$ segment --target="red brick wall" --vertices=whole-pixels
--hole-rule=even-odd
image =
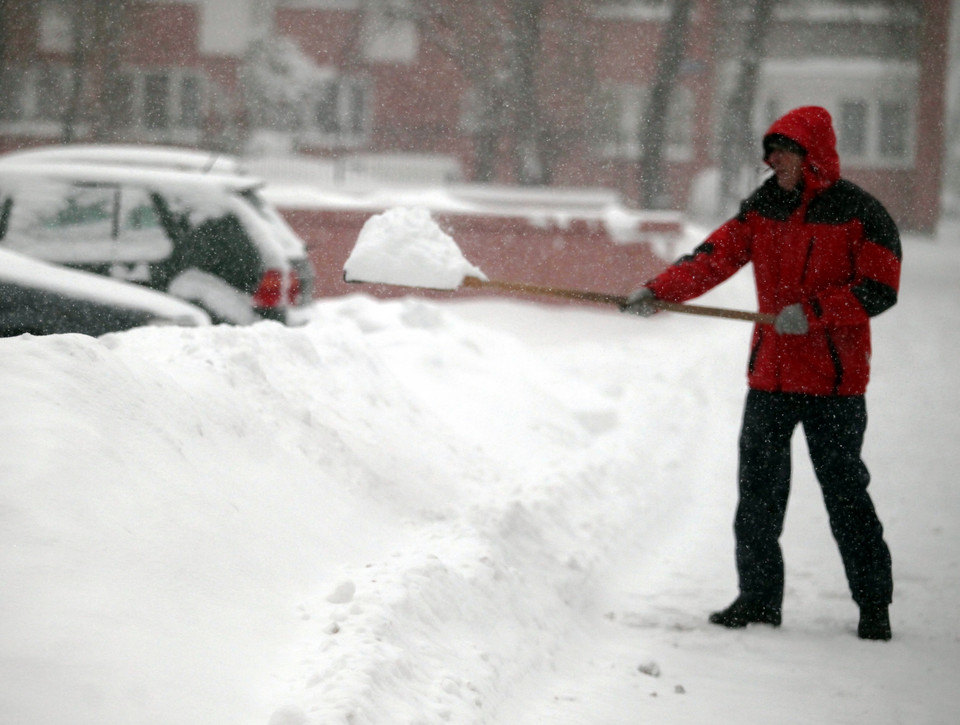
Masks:
[[[275,20],[277,34],[294,39],[302,51],[310,57],[319,65],[346,65],[358,35],[357,30],[358,15],[354,10],[302,9],[278,8]]]
[[[199,9],[193,5],[173,3],[167,4],[138,3],[133,6],[126,30],[135,36],[128,46],[129,60],[141,65],[172,66],[176,67],[200,65],[199,44]]]

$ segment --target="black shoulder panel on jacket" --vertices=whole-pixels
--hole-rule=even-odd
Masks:
[[[800,202],[801,194],[794,192],[787,192],[781,189],[777,183],[775,177],[770,177],[745,200],[741,204],[737,219],[742,222],[746,219],[747,213],[754,212],[761,216],[779,221],[786,221]]]
[[[697,246],[690,254],[684,255],[677,259],[674,264],[677,265],[692,261],[698,256],[706,254],[707,255],[712,254],[714,250],[714,245],[710,242],[704,242]]]
[[[896,304],[897,298],[897,292],[887,285],[873,280],[867,279],[852,290],[853,293],[863,306],[868,316],[872,317],[877,315]]]
[[[881,203],[874,197],[852,182],[841,179],[811,202],[806,217],[807,223],[842,224],[856,219],[862,223],[866,237],[871,241],[891,251],[900,259],[902,255],[900,237],[895,223]]]

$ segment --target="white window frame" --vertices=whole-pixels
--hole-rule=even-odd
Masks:
[[[382,4],[368,5],[363,14],[363,24],[361,34],[363,59],[369,63],[412,64],[419,55],[420,35],[417,25],[411,16],[410,0],[387,0]]]
[[[123,132],[132,134],[140,140],[159,142],[196,142],[200,138],[209,97],[209,84],[204,74],[199,70],[188,68],[164,68],[155,69],[135,68],[124,68],[121,75],[132,82],[131,113],[132,123],[119,128]],[[52,73],[60,77],[60,84],[66,92],[72,88],[72,69],[66,62],[23,68],[19,89],[19,112],[17,117],[0,121],[0,132],[11,135],[25,135],[33,137],[57,137],[62,129],[62,112],[53,118],[40,115],[40,86],[43,73]],[[164,128],[149,128],[146,123],[146,79],[152,74],[163,74],[170,80],[165,106],[168,123]],[[181,121],[183,106],[182,90],[184,79],[196,79],[199,92],[199,114],[195,125],[183,125]],[[88,124],[79,121],[76,127],[79,133],[86,133]],[[65,108],[67,100],[63,97],[60,108]]]
[[[0,129],[5,134],[35,137],[57,136],[61,132],[63,119],[62,109],[66,107],[67,98],[60,98],[60,113],[53,117],[41,115],[40,87],[43,75],[49,73],[58,76],[61,88],[68,93],[72,87],[72,70],[67,63],[50,63],[26,67],[8,68],[6,73],[19,72],[19,87],[15,90],[18,94],[18,112],[15,117],[6,119],[0,122]]]
[[[144,140],[159,142],[193,142],[199,139],[204,122],[204,117],[209,100],[209,84],[204,74],[197,69],[189,68],[155,67],[157,68],[124,68],[123,75],[132,82],[131,108],[133,123],[125,129],[131,131]],[[147,86],[149,77],[166,77],[168,83],[164,108],[167,121],[163,127],[153,127],[148,125],[147,112]],[[182,124],[183,104],[182,91],[186,80],[193,80],[197,82],[199,91],[199,100],[198,117],[195,125],[186,125]]]
[[[602,130],[595,146],[602,157],[638,160],[644,156],[641,141],[643,114],[648,102],[650,87],[620,83],[605,83],[601,89],[600,114],[608,117],[599,120],[600,124],[606,126],[606,134]],[[689,161],[693,156],[693,109],[695,98],[692,90],[678,83],[672,92],[666,130],[665,159],[671,162]]]
[[[44,0],[41,5],[38,16],[37,37],[38,48],[43,52],[60,53],[68,53],[73,51],[75,44],[73,19],[63,3]]]
[[[825,107],[833,116],[840,152],[841,164],[859,168],[913,168],[915,161],[918,68],[915,63],[882,61],[873,59],[818,59],[813,60],[769,61],[764,63],[758,92],[754,122],[755,137],[760,138],[771,122],[769,109],[774,107],[779,114],[801,105],[817,105]],[[903,139],[903,153],[894,156],[884,153],[884,140],[881,136],[881,108],[887,104],[903,104],[906,112],[906,126]],[[863,149],[859,153],[849,149],[843,136],[843,107],[845,103],[861,103],[866,111]]]
[[[642,22],[657,21],[663,21],[669,18],[670,6],[665,0],[604,0],[595,4],[592,10],[594,16],[604,20],[622,20]]]
[[[333,74],[317,81],[312,92],[305,99],[301,112],[301,121],[299,139],[300,145],[334,148],[354,148],[362,146],[368,141],[371,132],[373,102],[372,87],[367,79],[355,76]],[[336,90],[335,129],[326,128],[318,120],[318,106],[331,88]],[[358,93],[360,98],[360,107],[356,107],[353,101]]]

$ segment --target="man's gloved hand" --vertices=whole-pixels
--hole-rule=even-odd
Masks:
[[[805,335],[809,330],[809,326],[804,309],[802,304],[797,303],[785,307],[776,317],[774,323],[774,327],[777,333],[784,335]]]
[[[646,287],[642,287],[629,295],[626,301],[620,308],[622,312],[639,315],[643,317],[651,317],[658,309],[655,303],[657,298],[651,289]]]

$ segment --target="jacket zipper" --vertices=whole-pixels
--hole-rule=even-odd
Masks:
[[[756,359],[758,355],[760,347],[761,347],[765,336],[763,328],[760,328],[758,334],[757,342],[755,343],[751,352],[748,364],[748,370],[750,374],[754,374],[755,370]]]
[[[835,371],[835,382],[833,390],[833,395],[837,394],[842,383],[843,377],[843,366],[838,351],[830,333],[825,330],[824,333],[829,352]],[[816,240],[816,236],[811,236],[805,260],[800,282],[801,288],[805,283]],[[819,310],[816,315],[819,317]]]
[[[838,351],[829,332],[825,330],[824,332],[826,340],[835,371],[835,382],[832,394],[837,395],[843,380],[844,370]]]
[[[815,236],[811,236],[809,243],[800,280],[801,287],[805,283],[816,240]]]

